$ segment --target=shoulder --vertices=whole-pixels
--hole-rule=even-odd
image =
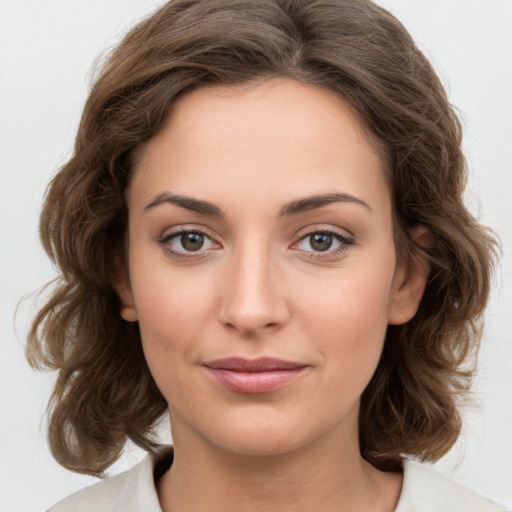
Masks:
[[[493,512],[506,511],[501,506],[441,474],[425,464],[406,459],[403,463],[404,471],[404,478],[401,496],[395,512]]]
[[[91,507],[98,512],[110,512],[115,510],[115,505],[126,486],[127,481],[130,479],[130,473],[135,470],[137,466],[128,471],[124,472],[85,488],[67,497],[49,509],[47,512],[83,512],[91,510]]]
[[[163,463],[168,467],[172,462],[172,447],[163,447],[159,452],[146,456],[143,460],[127,471],[96,483],[69,496],[50,508],[47,512],[89,512],[93,510],[97,512],[132,512],[144,510],[146,512],[161,512],[155,485],[155,479],[154,474]]]

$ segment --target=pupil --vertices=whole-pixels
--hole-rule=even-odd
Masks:
[[[311,243],[312,248],[318,251],[324,251],[330,248],[332,244],[332,236],[328,234],[317,233],[313,235]]]
[[[181,236],[181,243],[184,248],[189,251],[197,251],[203,246],[204,242],[204,236],[200,234],[196,233],[186,233]]]

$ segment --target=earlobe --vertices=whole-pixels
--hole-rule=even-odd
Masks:
[[[134,322],[138,321],[138,317],[134,302],[133,295],[128,273],[125,262],[118,258],[115,264],[114,277],[112,284],[121,302],[121,307],[120,314],[123,319],[128,322]]]
[[[418,251],[410,255],[407,262],[405,261],[397,268],[394,279],[392,293],[388,311],[388,323],[392,325],[398,325],[406,323],[413,318],[417,311],[424,293],[430,269],[429,265]],[[425,226],[417,226],[409,232],[410,238],[418,245],[426,248],[432,244],[432,234]]]
[[[121,308],[121,313],[120,311],[121,316],[125,321],[130,322],[137,322],[138,320],[138,316],[136,311],[134,307],[132,306],[128,306],[123,304]]]

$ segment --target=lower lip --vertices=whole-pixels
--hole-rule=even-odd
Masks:
[[[280,389],[297,379],[306,369],[305,367],[289,369],[255,372],[248,372],[217,369],[205,367],[215,380],[228,390],[239,393],[252,394],[266,393]]]

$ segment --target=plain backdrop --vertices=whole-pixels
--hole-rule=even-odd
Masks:
[[[34,373],[24,359],[24,341],[34,308],[30,298],[22,302],[14,319],[18,302],[55,275],[39,244],[37,228],[43,194],[50,177],[69,157],[81,110],[87,93],[91,68],[99,53],[112,47],[133,23],[163,3],[159,0],[0,0],[0,374],[0,511],[7,512],[42,511],[67,494],[93,482],[94,478],[74,475],[60,467],[50,456],[46,443],[45,409],[54,376]],[[511,328],[512,282],[511,276],[512,258],[512,0],[380,0],[380,4],[392,11],[402,21],[431,60],[448,89],[451,101],[461,112],[465,128],[464,144],[471,174],[466,198],[471,211],[500,234],[503,250],[490,305],[475,388],[480,407],[467,411],[463,435],[449,455],[437,464],[439,470],[512,509],[512,332]],[[144,454],[130,446],[121,460],[112,469],[112,473],[128,468]]]

